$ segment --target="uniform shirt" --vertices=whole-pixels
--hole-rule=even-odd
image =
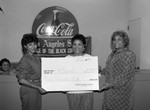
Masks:
[[[134,86],[135,78],[134,80],[135,72],[135,66],[136,58],[134,53],[129,50],[125,49],[120,51],[114,52],[113,52],[110,54],[106,63],[105,73],[106,83],[109,83],[113,85],[115,87],[108,90],[104,93],[104,97],[103,108],[105,110],[109,109],[112,110],[130,110],[133,108],[134,100]]]

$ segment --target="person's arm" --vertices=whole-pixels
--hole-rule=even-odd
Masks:
[[[107,74],[106,73],[106,68],[102,68],[104,69],[100,70],[100,74],[103,75]]]
[[[100,92],[102,92],[111,88],[119,88],[125,84],[125,83],[129,81],[129,79],[133,78],[135,74],[136,59],[135,55],[133,54],[129,54],[131,55],[127,55],[129,56],[127,57],[123,60],[121,65],[123,65],[122,69],[123,68],[124,69],[120,72],[119,76],[117,76],[113,82],[109,83],[105,83],[104,85],[100,90]]]
[[[45,93],[46,91],[40,87],[35,85],[30,82],[25,78],[27,74],[30,70],[31,67],[30,66],[28,63],[26,58],[22,58],[19,63],[17,67],[15,72],[16,74],[16,76],[18,80],[19,84],[33,88],[38,89],[40,93]]]
[[[127,58],[127,55],[126,57],[123,61],[123,69],[119,76],[115,78],[115,79],[112,83],[112,85],[116,88],[121,87],[122,86],[132,78],[135,76],[135,72],[136,62],[136,58],[134,54],[133,53],[129,53]]]
[[[120,66],[121,64],[123,69],[120,73],[115,79],[112,83],[108,84],[105,85],[109,85],[105,87],[108,88],[120,88],[122,86],[132,78],[135,76],[135,70],[136,62],[136,58],[134,54],[132,53],[128,53],[128,58],[126,55],[125,58],[122,59],[122,64],[121,62]]]
[[[22,85],[23,85],[34,88],[38,90],[39,90],[39,92],[43,94],[43,93],[47,93],[45,92],[47,91],[42,88],[31,83],[27,80],[25,79],[21,79],[17,81]]]

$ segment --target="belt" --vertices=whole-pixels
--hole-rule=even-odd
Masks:
[[[39,82],[42,80],[38,79],[33,79],[35,80],[28,79],[29,82],[36,82],[34,83]]]

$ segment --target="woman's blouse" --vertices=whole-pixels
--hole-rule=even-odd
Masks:
[[[21,59],[19,62],[19,63],[16,69],[16,75],[19,80],[21,79],[32,80],[40,80],[41,78],[41,72],[40,59],[36,56],[32,55],[34,56],[27,54],[25,54]]]
[[[135,74],[136,58],[134,53],[129,50],[125,49],[120,51],[114,52],[113,52],[110,54],[106,63],[105,73],[106,79],[106,83],[109,83],[113,85],[114,87],[111,89],[105,92],[104,97],[104,106],[108,106],[105,108],[109,108],[115,110],[130,110],[131,107],[132,109],[134,98],[134,83],[135,79],[134,78]]]

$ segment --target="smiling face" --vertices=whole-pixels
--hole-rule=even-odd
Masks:
[[[82,41],[80,40],[76,40],[78,39],[74,40],[74,41],[72,45],[73,50],[74,54],[74,55],[79,56],[83,54],[84,50],[84,46]]]
[[[27,53],[31,55],[37,51],[37,44],[34,42],[30,42],[32,43],[28,43],[25,47],[24,45],[25,49],[26,47]]]
[[[4,61],[2,64],[2,70],[4,71],[8,71],[10,67],[10,64],[8,62]]]
[[[123,38],[119,36],[115,36],[112,41],[113,47],[118,50],[119,49],[123,49],[124,47],[124,43]]]

